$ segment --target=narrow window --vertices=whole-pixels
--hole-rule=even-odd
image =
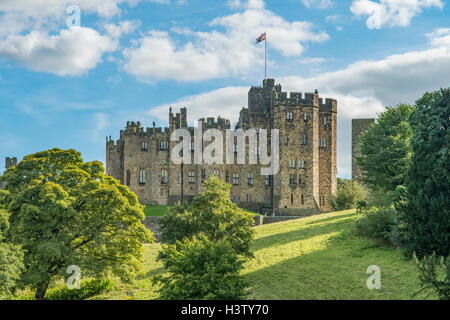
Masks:
[[[288,121],[292,121],[293,119],[293,113],[291,112],[287,112],[286,114],[286,118]]]
[[[265,175],[265,184],[266,186],[270,186],[271,179],[270,175]]]
[[[301,204],[304,205],[304,196],[302,193],[301,198]]]
[[[189,171],[188,181],[190,184],[194,184],[195,182],[195,172],[193,171]]]
[[[229,177],[230,179],[229,173],[228,169],[227,171],[226,169],[225,176],[225,182],[228,183],[229,183]]]
[[[239,175],[238,173],[234,173],[233,176],[233,184],[235,185],[239,185]]]
[[[206,179],[207,175],[206,174],[206,170],[202,170],[202,174],[201,172],[202,176],[202,181],[203,183]]]
[[[302,134],[300,138],[300,144],[303,145],[307,145],[307,136],[306,134]]]
[[[254,184],[254,177],[253,173],[248,173],[248,185],[253,186]]]
[[[126,185],[129,186],[130,186],[131,177],[131,173],[130,170],[127,170],[126,175]]]
[[[220,176],[220,171],[218,169],[214,169],[214,175],[218,177]]]
[[[146,173],[144,169],[140,169],[139,176],[139,183],[140,185],[144,185],[146,182]]]
[[[146,151],[148,150],[148,146],[147,142],[141,142],[141,149],[142,151]]]
[[[294,196],[292,192],[291,194],[291,205],[293,205],[294,200]]]
[[[165,185],[166,184],[167,184],[168,177],[167,176],[167,169],[162,169],[161,172],[161,184]]]

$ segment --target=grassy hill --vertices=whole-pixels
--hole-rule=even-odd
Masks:
[[[256,227],[256,239],[253,249],[256,258],[247,264],[244,275],[252,285],[250,299],[411,299],[412,294],[418,290],[416,271],[412,261],[404,258],[399,250],[380,247],[369,240],[358,236],[354,232],[354,225],[359,216],[353,209]],[[135,299],[157,299],[158,295],[151,281],[152,277],[163,272],[162,265],[154,260],[160,248],[160,244],[150,244],[145,246],[145,272],[137,278],[133,285],[118,284],[114,290],[93,299],[125,299],[128,291],[133,291]],[[381,269],[381,290],[369,290],[365,284],[369,275],[365,272],[370,265],[378,265]]]

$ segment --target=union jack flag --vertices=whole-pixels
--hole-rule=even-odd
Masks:
[[[256,43],[259,43],[266,40],[266,33],[261,34],[256,40]]]

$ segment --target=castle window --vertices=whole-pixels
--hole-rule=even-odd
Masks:
[[[307,113],[304,113],[304,121],[307,121],[308,120],[308,116]]]
[[[289,162],[289,168],[295,169],[295,164],[296,164],[295,160],[290,159]]]
[[[323,119],[323,124],[326,125],[327,123],[327,119],[325,116]]]
[[[319,138],[319,147],[325,148],[326,146],[326,138]]]
[[[300,169],[304,169],[305,167],[305,161],[301,159],[298,161],[298,168]]]
[[[139,176],[139,183],[140,185],[144,185],[146,182],[146,173],[144,169],[140,169]]]
[[[236,142],[234,145],[234,153],[237,154],[238,152],[238,145]]]
[[[284,139],[284,144],[287,145],[288,143],[288,136],[285,136]]]
[[[306,134],[302,134],[300,137],[300,144],[303,145],[307,145],[307,136]]]
[[[167,150],[168,148],[168,142],[163,140],[164,141],[160,141],[160,150]]]
[[[188,181],[190,184],[194,184],[195,182],[195,172],[193,171],[189,171]]]
[[[235,185],[239,185],[239,175],[238,173],[234,173],[233,176],[233,184]]]
[[[201,175],[202,173],[202,182],[204,182],[205,181],[207,176],[206,171],[207,170],[202,170]]]
[[[291,112],[287,112],[286,114],[286,118],[288,121],[292,121],[293,119],[293,113]]]
[[[220,175],[220,171],[218,169],[214,169],[214,176],[215,174],[218,178]]]
[[[248,185],[253,186],[254,184],[254,177],[253,173],[248,173]]]
[[[291,205],[293,205],[294,200],[294,196],[292,192],[291,194]]]
[[[130,186],[131,177],[131,173],[130,170],[127,170],[126,175],[126,185],[129,186]]]
[[[302,177],[303,176],[299,175],[298,183],[301,184],[302,184]]]
[[[271,184],[271,179],[270,175],[265,175],[265,184],[266,186],[270,186]]]
[[[229,173],[228,169],[227,171],[226,169],[225,176],[225,182],[228,183],[229,183],[229,177],[230,179]]]
[[[294,174],[290,174],[289,183],[292,184],[296,184],[297,182],[296,175]]]
[[[194,151],[195,147],[195,143],[193,142],[191,142],[190,147],[190,151]]]
[[[304,205],[304,196],[302,193],[301,198],[301,205]]]
[[[161,184],[165,185],[166,183],[167,185],[168,178],[167,173],[167,169],[162,169],[161,172]]]
[[[142,151],[146,151],[148,150],[148,146],[147,142],[141,142],[141,149]]]

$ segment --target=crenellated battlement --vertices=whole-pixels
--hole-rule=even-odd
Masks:
[[[314,106],[319,107],[321,111],[330,111],[337,112],[337,103],[336,99],[326,98],[324,104],[323,99],[324,98],[320,98],[317,89],[314,93],[310,93],[306,92],[305,93],[299,92],[274,92],[272,95],[272,105],[275,106],[279,105],[302,106]]]
[[[215,128],[220,129],[229,129],[231,128],[231,124],[230,120],[223,118],[219,116],[216,120],[214,117],[202,118],[198,120],[202,123],[202,127],[205,129]]]

